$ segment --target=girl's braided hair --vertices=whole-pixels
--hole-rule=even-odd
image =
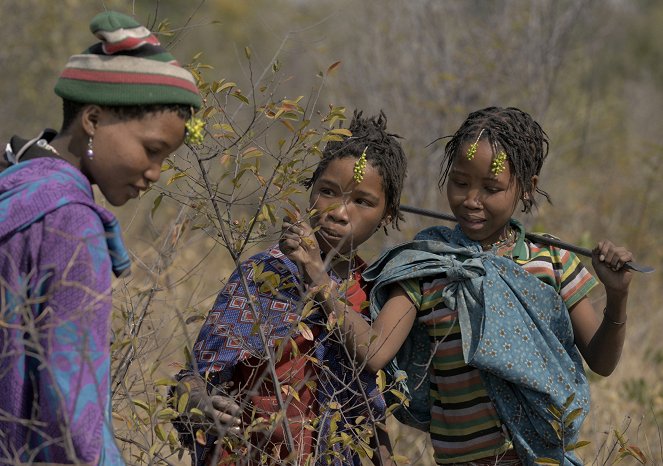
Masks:
[[[387,119],[383,111],[377,116],[366,118],[361,117],[363,112],[355,110],[349,129],[353,134],[342,141],[330,141],[326,145],[319,163],[311,178],[303,183],[309,189],[333,160],[348,157],[359,158],[366,150],[366,160],[377,170],[382,179],[382,185],[386,199],[386,213],[393,218],[392,227],[399,229],[398,221],[404,219],[399,210],[400,199],[407,168],[407,161],[402,148],[398,140],[400,136],[386,132]]]
[[[180,104],[146,104],[144,105],[136,105],[114,106],[98,105],[102,108],[111,111],[120,121],[137,120],[151,113],[158,113],[168,111],[174,112],[186,122],[192,115],[191,106]],[[60,132],[66,132],[80,113],[84,107],[90,104],[71,101],[67,99],[62,99],[63,109],[63,120]]]
[[[446,182],[455,156],[466,156],[460,153],[463,146],[477,142],[479,137],[488,141],[495,152],[501,149],[505,151],[513,179],[517,182],[520,197],[523,203],[523,212],[529,212],[536,203],[533,194],[532,177],[540,174],[542,166],[548,154],[549,144],[548,136],[541,127],[528,113],[516,108],[489,107],[470,113],[467,118],[445,146],[445,152],[441,166],[441,176],[438,182],[440,190]],[[535,191],[543,196],[550,202],[550,195],[537,187]]]

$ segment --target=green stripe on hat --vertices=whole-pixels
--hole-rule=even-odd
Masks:
[[[143,26],[140,23],[132,17],[115,11],[106,11],[96,15],[90,22],[90,31],[94,34],[98,31],[115,31],[121,29],[131,29]]]
[[[199,94],[188,91],[178,87],[150,84],[102,83],[81,81],[66,79],[60,79],[57,86],[58,95],[74,102],[113,106],[143,105],[162,104],[166,105],[179,104],[199,108],[201,101]]]

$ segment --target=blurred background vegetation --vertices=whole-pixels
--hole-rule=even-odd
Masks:
[[[490,105],[519,107],[535,116],[549,135],[552,147],[539,184],[554,200],[523,220],[529,230],[550,232],[565,240],[590,248],[604,236],[633,249],[639,262],[657,267],[655,274],[635,277],[632,287],[627,341],[621,365],[610,378],[592,377],[593,410],[585,425],[583,438],[593,443],[580,451],[587,464],[610,464],[634,446],[642,450],[652,464],[663,464],[663,444],[659,424],[663,418],[663,316],[663,249],[660,245],[663,228],[663,141],[663,27],[663,2],[652,0],[377,0],[368,2],[359,0],[216,0],[183,2],[175,0],[3,0],[0,5],[2,47],[0,51],[0,139],[6,141],[12,134],[33,135],[45,126],[60,127],[60,102],[51,90],[67,58],[94,42],[88,28],[89,18],[106,7],[132,14],[152,28],[172,32],[161,37],[184,65],[196,59],[210,67],[199,68],[208,80],[232,82],[245,90],[279,72],[273,100],[306,97],[322,116],[331,105],[362,109],[369,115],[384,109],[390,130],[400,135],[410,163],[402,203],[446,211],[445,197],[436,189],[440,155],[445,141],[430,143],[454,132],[469,112]],[[116,350],[117,374],[115,398],[120,442],[130,463],[179,462],[166,447],[170,428],[154,429],[132,398],[163,403],[147,391],[166,393],[159,381],[177,371],[184,359],[181,348],[194,340],[201,320],[234,264],[226,247],[204,227],[192,228],[197,218],[184,212],[176,195],[161,196],[156,189],[135,203],[117,210],[135,259],[133,277],[116,283]],[[405,240],[434,221],[407,215],[401,230],[375,236],[363,256],[370,260],[386,245]],[[431,464],[430,453],[412,457],[414,448],[426,448],[425,436],[393,426],[401,451],[411,456],[413,464]],[[223,108],[237,121],[251,121],[255,110],[236,98]],[[258,237],[261,245],[274,241],[278,225],[267,224]],[[247,195],[244,206],[228,214],[237,219],[257,201]],[[182,181],[170,174],[160,183],[175,189]],[[604,296],[594,293],[595,308],[602,309]],[[209,172],[216,177],[224,172],[223,163]],[[331,64],[341,61],[332,74],[326,72]],[[634,454],[623,464],[639,464]],[[282,129],[266,126],[277,138]],[[296,202],[306,202],[303,193],[294,196]]]

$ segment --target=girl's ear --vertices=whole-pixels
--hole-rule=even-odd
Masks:
[[[95,133],[100,120],[101,115],[103,111],[98,105],[89,105],[85,106],[81,112],[80,120],[82,125],[83,129],[89,137],[93,137]]]
[[[538,175],[533,175],[531,179],[531,183],[532,187],[531,191],[532,195],[536,192],[536,190],[538,183]]]
[[[522,193],[522,200],[525,210],[526,211],[530,211],[529,210],[533,204],[533,197],[535,193],[538,182],[538,176],[534,175],[531,179],[531,191]]]
[[[392,221],[392,217],[391,215],[387,215],[381,220],[380,225],[380,227],[385,227],[391,223]]]

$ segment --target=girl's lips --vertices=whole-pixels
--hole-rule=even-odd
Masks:
[[[478,229],[482,228],[485,222],[485,219],[469,218],[464,217],[460,217],[460,221],[462,224],[470,229]]]
[[[337,242],[343,239],[345,235],[341,234],[340,234],[336,231],[328,228],[322,227],[319,230],[319,232],[323,237],[325,240],[333,242]]]

